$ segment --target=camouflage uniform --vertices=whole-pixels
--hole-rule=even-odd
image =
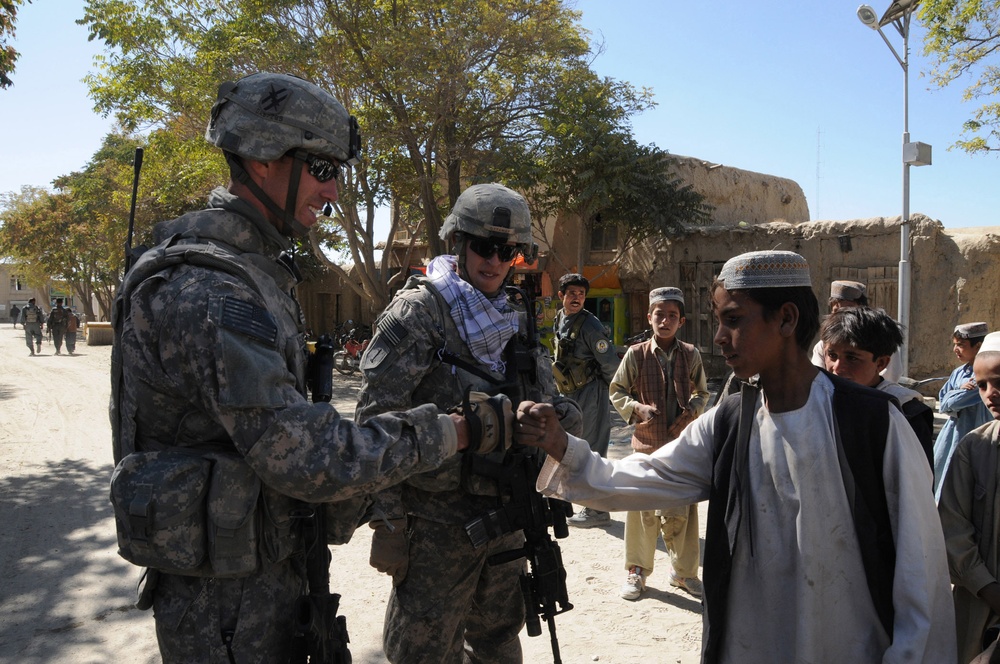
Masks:
[[[609,340],[602,323],[591,313],[585,309],[572,316],[565,316],[561,310],[554,325],[556,340],[569,337],[578,317],[585,317],[574,347],[571,361],[584,362],[591,366],[592,380],[566,396],[577,402],[585,416],[582,438],[588,441],[590,447],[602,457],[606,457],[610,440],[611,424],[609,386],[620,363],[614,346]]]
[[[222,634],[233,629],[231,647],[237,662],[280,662],[292,633],[292,603],[304,590],[301,548],[296,530],[287,526],[289,513],[299,501],[324,502],[340,500],[392,484],[407,473],[430,469],[455,452],[455,443],[432,406],[380,418],[377,425],[361,428],[343,419],[328,403],[310,404],[303,395],[305,370],[303,322],[298,305],[290,293],[296,279],[276,258],[289,244],[244,201],[219,188],[210,198],[211,209],[157,225],[157,240],[179,232],[191,240],[209,242],[235,254],[246,265],[264,296],[225,273],[187,264],[165,270],[142,283],[132,295],[132,316],[123,323],[122,354],[125,382],[125,436],[133,436],[137,451],[175,447],[232,451],[244,458],[261,482],[261,500],[270,519],[284,522],[285,532],[268,553],[261,552],[258,571],[241,579],[226,579],[160,574],[153,604],[161,653],[166,662],[228,662]],[[261,342],[259,327],[234,325],[235,311],[252,310],[257,321],[270,317],[276,328],[273,342]],[[352,507],[345,532],[348,537],[361,516]]]
[[[383,643],[390,662],[462,662],[463,647],[471,651],[475,662],[521,662],[519,635],[526,615],[518,580],[525,561],[521,560],[491,567],[486,560],[492,554],[521,547],[524,538],[519,531],[502,537],[477,550],[472,547],[463,525],[497,505],[495,481],[469,471],[470,457],[460,456],[447,460],[438,470],[410,477],[400,487],[379,494],[379,504],[391,519],[406,516],[409,539],[408,571],[402,582],[394,585],[387,610]],[[443,412],[460,403],[466,387],[486,392],[497,387],[465,370],[438,360],[438,351],[444,348],[469,364],[476,365],[443,301],[425,277],[412,277],[377,321],[375,334],[362,362],[363,382],[356,416],[360,423],[379,413],[410,408],[418,404],[433,404]],[[556,396],[548,353],[539,348],[535,354],[543,394]],[[499,384],[504,374],[491,373]],[[561,407],[576,410],[571,403]]]
[[[382,645],[389,662],[423,663],[464,662],[508,664],[523,661],[519,633],[525,621],[525,607],[518,580],[526,562],[520,559],[498,565],[488,564],[490,555],[522,547],[524,539],[522,531],[505,534],[477,549],[472,546],[463,525],[497,506],[497,481],[472,471],[481,458],[499,463],[503,453],[482,456],[464,455],[447,460],[438,470],[412,476],[402,484],[379,495],[379,505],[389,519],[406,519],[406,573],[395,575],[386,614]],[[375,333],[362,361],[363,383],[356,416],[362,423],[377,414],[428,403],[443,412],[461,403],[466,387],[481,391],[494,391],[506,380],[504,374],[492,371],[477,359],[463,339],[446,302],[428,277],[411,277],[376,322]],[[535,400],[555,402],[565,427],[578,430],[581,415],[575,403],[558,398],[547,351],[542,346],[532,349],[537,385],[519,385],[520,394],[537,396]],[[530,242],[530,218],[522,198],[514,217],[522,226],[519,247]],[[474,234],[481,221],[465,217],[463,233]],[[507,343],[508,352],[528,327],[522,314],[517,335]],[[491,377],[492,382],[463,368],[462,364],[473,366]],[[459,274],[463,274],[464,245],[459,241]],[[441,233],[448,240],[448,226],[457,218],[454,210]],[[521,376],[510,370],[515,363],[506,355],[508,374]],[[475,185],[481,189],[498,185]]]

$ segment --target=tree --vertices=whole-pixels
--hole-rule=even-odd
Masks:
[[[971,153],[1000,151],[1000,66],[990,63],[1000,47],[1000,0],[926,0],[920,5],[919,18],[928,31],[924,39],[924,53],[934,59],[931,79],[942,88],[962,78],[973,80],[962,95],[966,101],[976,100],[983,103],[963,125],[963,132],[968,138],[957,141],[956,146]]]
[[[654,104],[649,90],[638,91],[628,84],[594,75],[587,67],[565,70],[541,121],[544,134],[529,186],[540,220],[559,211],[573,212],[580,220],[575,266],[582,271],[589,248],[590,233],[597,228],[617,227],[622,230],[614,262],[625,252],[652,236],[672,236],[682,231],[685,224],[705,221],[709,208],[702,203],[704,198],[670,172],[670,156],[655,146],[640,146],[632,135],[630,117]],[[540,225],[536,232],[545,232]]]
[[[16,62],[19,57],[18,51],[8,44],[8,40],[14,38],[16,34],[16,22],[18,7],[31,0],[0,0],[0,89],[5,89],[14,84],[9,75],[14,72]]]

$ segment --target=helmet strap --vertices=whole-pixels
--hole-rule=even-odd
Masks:
[[[302,167],[304,161],[296,157],[288,187],[288,192],[284,209],[278,206],[251,177],[239,159],[232,153],[225,151],[224,155],[232,173],[236,180],[248,188],[254,195],[276,218],[279,232],[285,235],[297,235],[301,237],[308,235],[308,228],[299,222],[294,216],[294,207],[297,197]]]

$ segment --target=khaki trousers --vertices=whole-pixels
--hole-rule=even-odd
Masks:
[[[658,510],[636,511],[627,512],[625,523],[625,569],[637,566],[641,568],[647,578],[653,572],[655,551],[658,539],[662,536],[673,565],[674,572],[678,577],[687,578],[697,577],[700,555],[698,508],[697,503],[688,506]]]

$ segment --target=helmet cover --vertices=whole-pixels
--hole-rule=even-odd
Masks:
[[[361,141],[357,122],[332,95],[310,82],[290,75],[262,72],[247,76],[235,82],[226,82],[220,85],[205,136],[213,145],[244,158],[265,162],[275,161],[293,149],[301,149],[320,157],[350,164],[356,163]]]

